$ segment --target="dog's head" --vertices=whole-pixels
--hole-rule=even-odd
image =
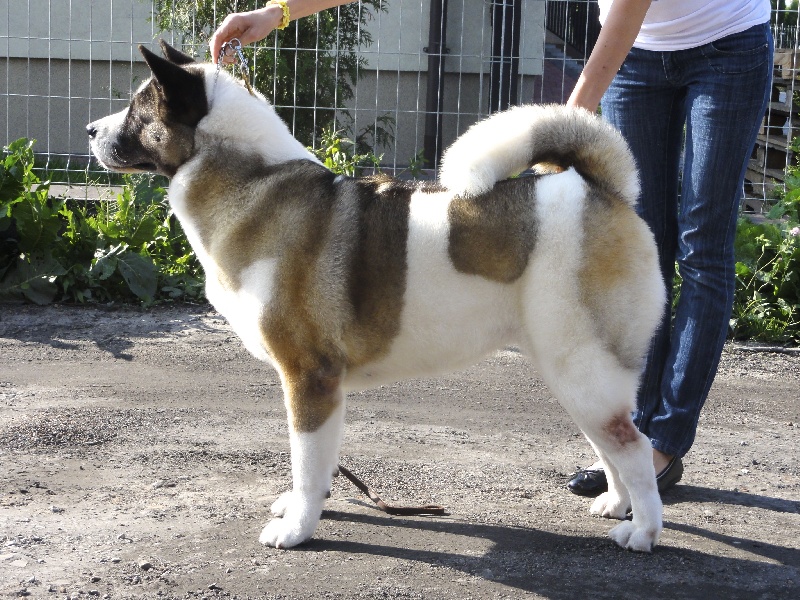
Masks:
[[[165,58],[160,57],[140,45],[139,48],[152,73],[152,77],[139,88],[127,109],[86,125],[92,151],[104,167],[110,170],[124,172],[154,172],[172,177],[180,166],[193,155],[196,124],[209,112],[205,86],[206,68],[162,41],[161,45]]]

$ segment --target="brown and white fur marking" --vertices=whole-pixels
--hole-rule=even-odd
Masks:
[[[137,91],[128,109],[87,126],[94,154],[109,170],[155,171],[171,177],[170,201],[204,267],[209,301],[227,318],[252,354],[276,367],[283,385],[290,432],[293,487],[271,506],[276,517],[262,531],[260,542],[287,549],[313,536],[337,462],[344,425],[345,392],[461,368],[511,343],[525,349],[551,390],[594,446],[608,472],[609,490],[593,503],[592,513],[621,520],[632,507],[633,519],[615,526],[610,535],[623,548],[650,552],[661,532],[661,508],[648,441],[630,421],[643,358],[665,302],[652,234],[632,209],[639,190],[633,159],[619,134],[588,112],[553,106],[520,106],[478,123],[455,142],[445,155],[440,183],[406,183],[386,177],[351,178],[334,175],[298,142],[265,99],[251,96],[238,81],[163,44],[166,60],[142,49],[154,76]],[[537,162],[558,165],[557,173],[508,179]]]

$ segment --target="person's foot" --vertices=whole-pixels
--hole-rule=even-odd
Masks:
[[[678,457],[674,455],[664,469],[658,472],[656,479],[659,493],[662,494],[672,488],[681,480],[684,470],[682,460]]]
[[[607,479],[601,462],[575,472],[567,485],[569,491],[578,495],[595,497],[608,490]],[[671,457],[654,449],[654,464],[657,473],[656,480],[659,493],[663,494],[674,486],[682,477],[684,469],[681,459],[677,457]]]
[[[654,448],[653,449],[653,461],[655,472],[660,474],[662,472],[668,467],[673,458],[673,456],[664,453]]]
[[[577,495],[595,497],[607,491],[608,487],[607,481],[602,463],[598,462],[589,467],[579,470],[571,476],[571,478],[567,485],[569,491]]]

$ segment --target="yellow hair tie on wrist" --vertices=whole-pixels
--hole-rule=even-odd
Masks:
[[[277,27],[277,29],[285,29],[288,25],[290,21],[290,11],[286,0],[271,0],[267,4],[272,4],[280,6],[282,10],[283,15],[280,23]]]

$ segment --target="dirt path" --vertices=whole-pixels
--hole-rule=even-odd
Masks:
[[[619,550],[606,536],[613,523],[588,516],[589,501],[565,492],[564,482],[574,467],[592,462],[589,447],[520,354],[510,350],[452,377],[404,383],[350,396],[342,461],[392,502],[442,504],[450,511],[447,517],[396,518],[380,514],[346,481],[337,480],[314,541],[290,552],[265,548],[256,542],[272,500],[290,484],[287,434],[279,384],[273,371],[249,357],[224,321],[205,307],[158,308],[150,311],[0,306],[0,597],[87,598],[371,598],[381,599],[558,598],[783,599],[800,597],[800,356],[727,349],[681,484],[665,497],[665,528],[660,546],[649,556]]]

